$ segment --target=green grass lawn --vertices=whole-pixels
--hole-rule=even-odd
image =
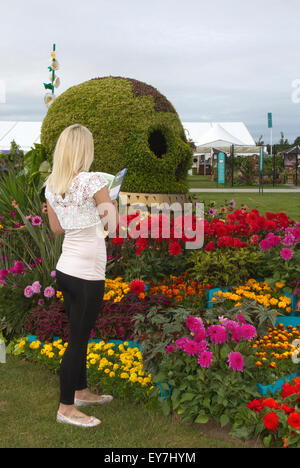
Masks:
[[[213,189],[218,188],[232,188],[231,183],[227,182],[226,184],[220,186],[217,182],[211,180],[211,176],[197,175],[188,175],[189,188],[209,188]],[[278,184],[273,187],[273,184],[266,184],[263,186],[267,189],[279,188],[283,189],[293,189],[293,186],[290,186],[282,184]],[[234,188],[239,188],[243,189],[248,188],[255,189],[253,188],[258,188],[258,184],[254,184],[250,186],[244,185],[234,185],[233,189]]]
[[[148,408],[141,404],[137,405],[116,398],[110,404],[99,407],[93,406],[83,409],[87,414],[94,415],[102,420],[102,424],[94,428],[78,428],[73,426],[56,423],[55,418],[58,406],[59,388],[59,378],[40,364],[30,362],[9,355],[8,364],[0,364],[0,448],[156,448],[226,448],[257,447],[256,442],[245,444],[229,437],[226,431],[213,427],[208,430],[206,425],[180,423],[178,415],[166,417],[160,411]]]
[[[299,221],[300,219],[300,193],[265,193],[261,195],[258,193],[219,193],[193,193],[194,198],[200,202],[204,202],[206,207],[211,201],[215,201],[217,206],[223,205],[226,199],[228,201],[232,199],[236,200],[236,208],[240,208],[245,203],[250,209],[257,208],[262,215],[265,211],[278,212],[284,212],[292,219]]]

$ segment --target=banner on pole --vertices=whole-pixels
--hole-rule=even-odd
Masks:
[[[272,113],[268,113],[268,128],[272,128],[273,127],[272,118]]]
[[[218,155],[218,184],[225,184],[225,155],[223,152],[219,152]]]

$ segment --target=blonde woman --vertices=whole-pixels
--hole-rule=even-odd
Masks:
[[[97,426],[101,421],[94,417],[90,417],[78,410],[77,407],[103,403],[111,401],[113,397],[109,395],[98,396],[88,391],[86,373],[86,360],[88,340],[100,309],[104,293],[105,274],[107,257],[104,232],[106,228],[111,236],[115,233],[119,215],[116,201],[112,202],[110,198],[106,179],[98,172],[88,172],[94,158],[94,145],[92,133],[84,126],[77,124],[64,128],[57,141],[53,157],[53,165],[52,172],[44,182],[48,216],[51,229],[55,235],[65,234],[62,246],[62,252],[56,265],[56,282],[63,295],[65,308],[69,319],[69,336],[68,345],[62,359],[60,370],[60,402],[56,421],[83,427]]]

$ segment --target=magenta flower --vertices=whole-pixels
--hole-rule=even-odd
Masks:
[[[285,260],[289,260],[291,259],[293,255],[293,251],[291,249],[287,248],[283,248],[280,253],[281,257]]]
[[[171,354],[170,353],[175,351],[177,349],[171,344],[170,344],[166,346],[166,350],[167,354]]]
[[[241,324],[245,324],[246,322],[246,321],[242,314],[240,314],[236,316],[236,320]]]
[[[45,303],[44,299],[39,299],[38,301],[38,305],[42,306],[43,304],[44,306],[44,301]]]
[[[194,333],[194,340],[196,341],[200,341],[206,338],[206,332],[201,318],[199,317],[189,316],[186,321],[186,325],[190,330],[190,331]]]
[[[56,270],[52,270],[54,271],[50,271],[52,272],[50,273],[51,277],[56,277]]]
[[[241,337],[246,340],[252,340],[256,335],[256,328],[250,324],[243,324],[240,329],[241,333]]]
[[[35,261],[36,264],[38,264],[42,263],[43,259],[41,258],[36,258]]]
[[[263,239],[260,243],[260,245],[259,243],[261,249],[264,250],[269,250],[272,246],[272,244],[270,238],[265,238],[267,239]]]
[[[227,331],[225,327],[221,325],[213,325],[209,327],[207,331],[211,341],[216,344],[222,344],[226,342],[227,340]]]
[[[33,218],[32,216],[31,223],[31,224],[35,226],[43,224],[42,223],[42,218],[39,216],[34,216]]]
[[[175,345],[178,350],[182,350],[184,349],[183,347],[185,343],[190,339],[186,337],[182,337],[180,338],[175,341]]]
[[[243,372],[244,366],[244,360],[242,356],[239,352],[230,352],[228,356],[229,368],[231,368],[235,371],[238,371]]]
[[[3,279],[8,276],[9,272],[8,270],[4,268],[5,269],[0,270],[0,279]]]
[[[193,355],[198,354],[206,350],[208,346],[208,343],[204,340],[198,342],[191,340],[189,340],[185,342],[183,346],[183,350],[189,355]]]
[[[53,287],[51,286],[49,286],[45,288],[44,292],[44,296],[48,298],[52,297],[55,293],[55,291]]]
[[[213,353],[209,351],[204,351],[198,355],[198,362],[201,367],[204,368],[209,368],[212,362],[213,358]]]
[[[210,216],[215,216],[216,214],[216,210],[212,208],[210,208],[208,212]]]
[[[0,286],[5,286],[6,283],[5,280],[0,279]]]
[[[291,232],[287,232],[285,236],[282,241],[282,244],[288,247],[292,246],[296,244],[296,240],[294,236]]]
[[[24,291],[24,293],[25,297],[29,298],[32,297],[33,293],[34,294],[32,286],[30,286],[30,285],[26,287]]]
[[[278,246],[281,242],[281,237],[276,235],[272,235],[274,236],[270,237],[270,242],[272,247],[274,247]]]

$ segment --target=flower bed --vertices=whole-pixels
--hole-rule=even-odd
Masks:
[[[121,398],[127,398],[136,401],[146,401],[154,387],[152,379],[152,375],[144,371],[143,366],[143,358],[138,346],[127,342],[117,344],[113,342],[106,343],[102,340],[90,341],[88,345],[87,362],[87,374],[89,385],[101,385],[104,393],[112,393]],[[58,371],[63,356],[68,344],[60,339],[56,339],[51,343],[42,343],[35,337],[27,337],[19,339],[13,351],[31,360],[42,362],[51,370]]]
[[[209,303],[208,307],[212,307],[217,300],[217,298],[223,298],[234,303],[236,307],[242,306],[243,299],[248,299],[253,300],[273,310],[281,315],[286,314],[298,314],[295,310],[297,299],[296,295],[291,297],[291,294],[282,290],[286,286],[280,282],[276,282],[273,289],[266,281],[257,281],[254,279],[249,279],[244,285],[238,286],[232,286],[231,288],[221,289],[215,288],[209,291]]]

